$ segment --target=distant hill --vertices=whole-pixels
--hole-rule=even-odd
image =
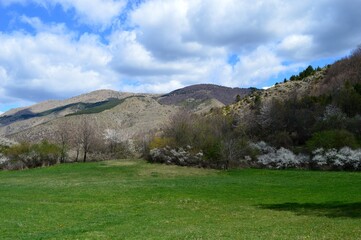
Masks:
[[[3,114],[0,118],[0,136],[6,136],[15,139],[30,139],[34,141],[49,137],[58,123],[69,120],[76,122],[85,116],[90,116],[100,128],[107,128],[122,129],[127,132],[126,135],[131,136],[154,129],[160,128],[162,124],[165,124],[172,114],[176,112],[182,107],[197,113],[205,112],[209,111],[213,108],[219,108],[231,103],[235,102],[237,95],[243,97],[251,93],[252,89],[231,88],[208,84],[200,84],[179,89],[165,95],[147,94],[124,93],[111,90],[100,90],[81,95],[65,100],[51,100],[39,103],[28,107],[13,109]]]
[[[0,136],[5,136],[10,135],[59,118],[82,111],[93,109],[104,109],[116,106],[115,101],[123,99],[131,96],[135,96],[137,94],[127,93],[123,93],[111,90],[99,90],[85,94],[84,94],[65,100],[51,100],[43,102],[27,107],[13,109],[4,113],[4,114],[0,116]]]
[[[185,105],[186,107],[190,103],[195,101],[202,102],[212,99],[216,99],[221,103],[225,105],[229,105],[230,104],[235,103],[238,94],[242,98],[248,95],[254,91],[250,88],[244,89],[246,88],[232,88],[221,86],[209,84],[200,84],[198,85],[194,85],[173,91],[160,97],[159,102],[163,104],[172,105],[181,105],[179,106]]]

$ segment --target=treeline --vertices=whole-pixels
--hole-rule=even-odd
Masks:
[[[56,124],[53,130],[52,138],[44,139],[40,142],[21,141],[16,144],[0,144],[0,169],[8,169],[12,170],[19,169],[40,167],[49,166],[60,163],[73,162],[77,162],[96,161],[112,159],[126,158],[134,156],[137,146],[128,140],[128,136],[124,132],[111,129],[99,130],[102,128],[98,127],[90,116],[83,116],[76,121],[66,118]]]
[[[315,70],[310,64],[306,69],[302,71],[297,75],[292,75],[289,80],[292,81],[294,81],[301,80],[307,77],[311,76],[318,71],[322,70],[321,69],[320,67],[317,67]],[[287,79],[285,79],[284,82],[287,82]]]
[[[318,93],[313,96],[297,96],[297,91],[286,99],[264,99],[259,96],[256,104],[250,110],[224,116],[222,112],[213,111],[212,115],[202,116],[182,112],[173,118],[165,129],[163,135],[155,137],[150,144],[150,161],[174,164],[222,168],[249,166],[280,168],[290,167],[332,169],[361,169],[361,151],[357,150],[361,147],[361,48],[358,48],[348,57],[336,63],[328,68],[325,78]],[[299,75],[304,77],[313,74],[313,69],[309,67]],[[322,88],[328,84],[327,92]],[[199,159],[200,153],[204,156]]]

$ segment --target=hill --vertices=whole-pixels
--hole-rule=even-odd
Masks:
[[[222,107],[234,101],[237,95],[245,96],[252,91],[248,89],[230,88],[208,84],[201,84],[180,89],[164,95],[125,93],[109,90],[99,90],[64,100],[51,100],[43,102],[27,107],[15,109],[9,111],[0,116],[0,136],[5,136],[17,139],[28,139],[34,141],[51,137],[51,132],[56,129],[58,124],[65,121],[72,121],[79,122],[82,117],[89,116],[97,126],[103,126],[99,129],[112,128],[127,132],[126,136],[134,136],[142,132],[147,132],[158,129],[181,107],[185,107],[189,110],[200,113],[209,111],[210,109]]]
[[[228,105],[234,103],[237,98],[237,94],[241,98],[248,95],[253,91],[252,89],[236,88],[232,88],[221,86],[209,84],[201,84],[197,85],[194,85],[173,91],[160,97],[159,101],[163,104],[171,105],[175,105],[188,106],[194,104],[194,102],[203,102],[211,99],[215,99],[219,101],[222,105]]]

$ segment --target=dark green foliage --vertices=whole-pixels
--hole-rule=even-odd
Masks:
[[[73,109],[78,111],[72,114],[68,114],[67,116],[87,114],[98,113],[112,108],[124,102],[125,99],[111,99],[104,101],[93,103],[82,103],[82,102],[70,104],[52,109],[42,112],[38,113],[34,113],[28,110],[24,110],[20,112],[10,116],[6,116],[0,117],[0,124],[4,124],[12,123],[18,121],[30,119],[36,117],[42,117],[47,116],[51,114],[57,114],[62,111],[66,109]]]
[[[260,120],[260,125],[253,125],[253,128],[246,130],[251,134],[258,133],[257,139],[262,140],[266,140],[273,145],[279,147],[291,147],[289,146],[304,144],[307,139],[312,135],[312,127],[323,113],[323,102],[323,97],[318,98],[312,97],[307,97],[299,99],[294,97],[284,101],[274,99],[269,105],[263,108],[258,117]]]
[[[352,86],[348,83],[347,83],[344,88],[339,91],[335,94],[335,104],[341,108],[343,112],[347,114],[347,116],[352,117],[356,115],[361,113],[361,95],[359,91],[360,91],[360,84],[355,84],[357,85]]]
[[[346,146],[353,148],[359,147],[357,141],[355,137],[351,132],[344,130],[327,130],[329,131],[324,131],[315,133],[311,139],[306,143],[307,147],[310,151],[312,151],[318,148],[330,149],[335,148],[335,149],[339,149]]]
[[[320,71],[321,69],[319,67],[315,70],[310,64],[306,69],[302,71],[297,75],[293,75],[290,77],[290,81],[302,80],[303,79],[312,75],[317,71]]]
[[[290,78],[290,81],[294,81],[297,80],[297,76],[296,75],[292,75]]]
[[[84,104],[84,109],[75,113],[67,115],[67,116],[71,116],[89,114],[93,114],[102,112],[106,110],[108,110],[124,102],[126,100],[124,99],[111,99],[109,100],[100,102],[89,104]]]
[[[268,141],[266,142],[272,143],[272,145],[278,148],[282,147],[287,148],[289,148],[293,146],[293,140],[290,133],[286,131],[278,131],[280,132],[276,132],[270,135],[269,136],[266,140]]]
[[[302,79],[307,77],[313,75],[315,71],[311,65],[309,66],[303,71],[299,73],[299,78]]]

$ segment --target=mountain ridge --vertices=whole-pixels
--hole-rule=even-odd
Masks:
[[[10,136],[15,137],[17,133],[24,132],[32,132],[27,130],[68,116],[97,114],[106,115],[106,113],[102,114],[102,112],[107,111],[113,112],[117,110],[122,111],[118,106],[125,104],[129,104],[134,99],[145,98],[156,113],[159,109],[159,119],[153,118],[155,122],[166,122],[169,118],[171,114],[164,114],[164,111],[173,113],[179,109],[184,107],[196,113],[208,112],[213,108],[219,108],[225,106],[227,103],[235,101],[237,95],[245,96],[251,92],[250,89],[232,88],[209,84],[198,84],[175,90],[167,94],[150,94],[122,92],[111,90],[98,90],[76,96],[63,100],[50,100],[38,103],[28,107],[13,109],[0,116],[0,136]],[[144,108],[144,104],[140,101],[136,105],[147,112]],[[142,116],[142,121],[147,122],[147,116]],[[104,118],[105,122],[112,121],[111,117],[108,119]],[[148,130],[152,129],[149,123]],[[146,126],[142,130],[147,131]],[[126,122],[128,120],[122,119]],[[148,112],[147,114],[153,115]]]

